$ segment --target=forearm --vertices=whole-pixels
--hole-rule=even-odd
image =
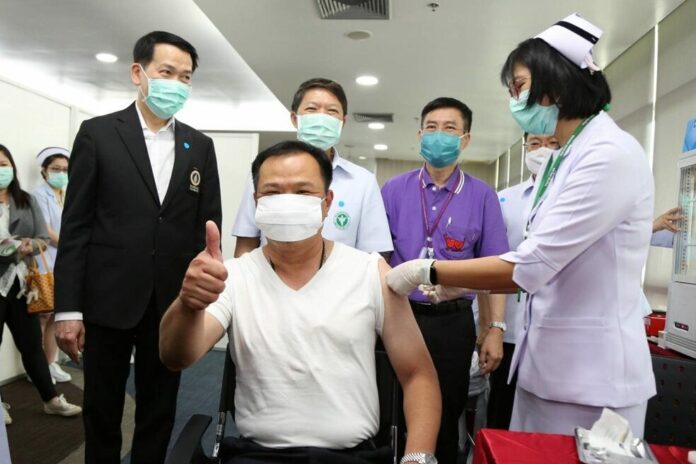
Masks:
[[[489,301],[489,315],[490,317],[489,322],[494,321],[505,321],[505,316],[506,296],[501,294],[489,294],[485,296],[487,296]]]
[[[57,247],[58,245],[59,240],[59,236],[57,232],[49,225],[47,225],[49,240],[50,238],[50,245]]]
[[[428,368],[423,368],[421,372],[415,373],[402,383],[404,395],[403,407],[408,432],[405,449],[405,453],[420,452],[434,453],[440,424],[441,412],[441,395],[436,373],[431,364]]]
[[[205,330],[205,311],[198,311],[187,308],[178,297],[169,308],[162,319],[160,326],[159,349],[161,361],[171,370],[176,371],[181,370],[193,364],[205,354],[209,348],[206,343]]]
[[[434,263],[437,274],[437,283],[441,285],[462,287],[466,288],[497,291],[505,291],[517,287],[512,279],[514,264],[504,261],[496,256],[464,260],[455,260],[449,261],[439,260]]]
[[[490,300],[487,294],[478,294],[477,297],[479,312],[478,322],[479,328],[479,334],[484,334],[488,329],[489,323],[491,322],[490,305]]]

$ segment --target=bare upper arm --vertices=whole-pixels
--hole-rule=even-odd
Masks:
[[[429,353],[414,317],[407,298],[397,294],[388,287],[385,280],[385,276],[390,267],[385,261],[379,260],[379,271],[384,302],[384,320],[382,334],[382,339],[391,363],[400,381],[412,374],[423,367],[432,366]]]
[[[217,318],[215,318],[211,313],[205,312],[204,324],[205,330],[205,346],[207,346],[206,352],[213,348],[218,341],[224,336],[226,330]]]

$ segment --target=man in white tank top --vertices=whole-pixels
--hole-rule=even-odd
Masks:
[[[256,222],[269,244],[223,263],[216,225],[207,223],[207,247],[190,263],[180,294],[165,314],[160,327],[160,356],[169,369],[182,370],[202,358],[227,331],[232,359],[236,365],[235,420],[242,437],[237,451],[226,463],[281,463],[298,457],[320,463],[344,462],[374,462],[363,446],[379,429],[379,406],[375,375],[375,341],[380,336],[404,390],[404,406],[408,435],[403,463],[436,463],[433,454],[440,420],[441,402],[436,372],[406,299],[398,296],[385,285],[384,276],[390,267],[376,254],[369,254],[322,238],[321,227],[333,200],[331,163],[321,150],[300,141],[283,142],[260,153],[252,165],[256,205]]]

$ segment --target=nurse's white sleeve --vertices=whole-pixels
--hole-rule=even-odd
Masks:
[[[256,227],[255,218],[255,203],[253,197],[254,190],[251,175],[249,177],[243,193],[233,227],[231,235],[238,237],[260,237],[260,230]]]
[[[388,252],[393,251],[393,246],[391,238],[391,234],[383,200],[375,177],[370,174],[369,178],[365,179],[364,185],[365,191],[361,207],[360,220],[358,226],[356,241],[356,248],[363,251],[370,252]]]
[[[639,159],[627,153],[615,144],[597,143],[578,159],[573,166],[564,181],[553,205],[542,205],[543,210],[534,218],[535,223],[528,239],[522,242],[517,250],[502,255],[501,259],[516,264],[513,273],[513,281],[529,293],[534,293],[545,285],[569,263],[599,239],[625,220],[636,205],[652,192],[652,183],[643,171],[645,167]]]

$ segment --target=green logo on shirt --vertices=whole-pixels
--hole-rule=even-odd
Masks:
[[[344,230],[349,226],[350,221],[350,217],[346,211],[340,211],[335,214],[334,219],[334,224],[337,229]]]

